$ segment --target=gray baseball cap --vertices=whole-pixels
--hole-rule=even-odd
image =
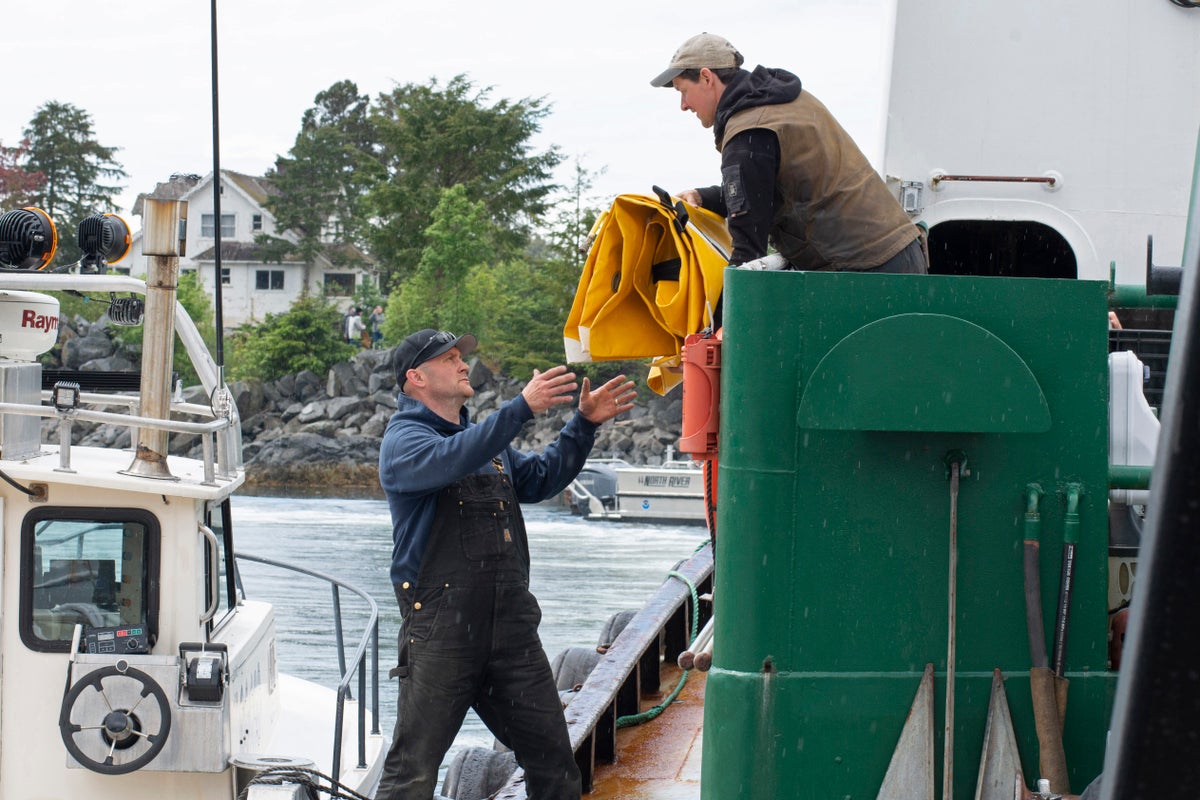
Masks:
[[[674,78],[685,70],[706,68],[714,70],[740,67],[744,61],[742,54],[727,40],[714,34],[702,33],[688,39],[675,52],[668,67],[650,82],[654,87],[670,87]]]

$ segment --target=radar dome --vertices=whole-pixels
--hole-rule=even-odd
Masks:
[[[57,339],[59,319],[59,303],[55,298],[41,293],[21,291],[0,291],[0,358],[18,361],[35,361],[37,357],[51,349]]]

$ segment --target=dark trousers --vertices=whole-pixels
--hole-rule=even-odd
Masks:
[[[907,274],[927,274],[929,270],[929,265],[924,235],[922,234],[889,260],[878,266],[864,271],[870,273]]]
[[[542,615],[535,599],[522,582],[485,586],[456,586],[420,596],[421,610],[412,614],[413,598],[397,591],[404,619],[400,635],[398,719],[375,800],[429,800],[434,795],[439,766],[459,730],[468,709],[473,708],[499,741],[512,748],[525,774],[530,800],[580,800],[581,778],[571,749],[561,703],[537,630]]]

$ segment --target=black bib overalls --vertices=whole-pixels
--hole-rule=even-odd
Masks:
[[[440,491],[434,526],[415,585],[395,585],[402,618],[396,674],[400,681],[397,725],[376,800],[429,800],[434,794],[439,766],[459,730],[468,708],[473,708],[498,740],[512,748],[525,773],[530,800],[579,800],[582,784],[569,742],[560,699],[537,630],[542,611],[528,589],[529,555],[525,527],[510,478],[501,473],[498,458],[495,473],[470,475]]]

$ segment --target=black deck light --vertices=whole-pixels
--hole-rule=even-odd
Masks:
[[[96,214],[83,220],[78,226],[78,244],[83,254],[80,263],[80,272],[106,273],[108,265],[118,261],[128,254],[131,244],[130,230],[126,222],[120,217],[114,214]]]
[[[27,207],[0,214],[0,265],[23,270],[41,270],[51,262],[57,248],[57,233],[55,225],[46,212],[34,207]]]

